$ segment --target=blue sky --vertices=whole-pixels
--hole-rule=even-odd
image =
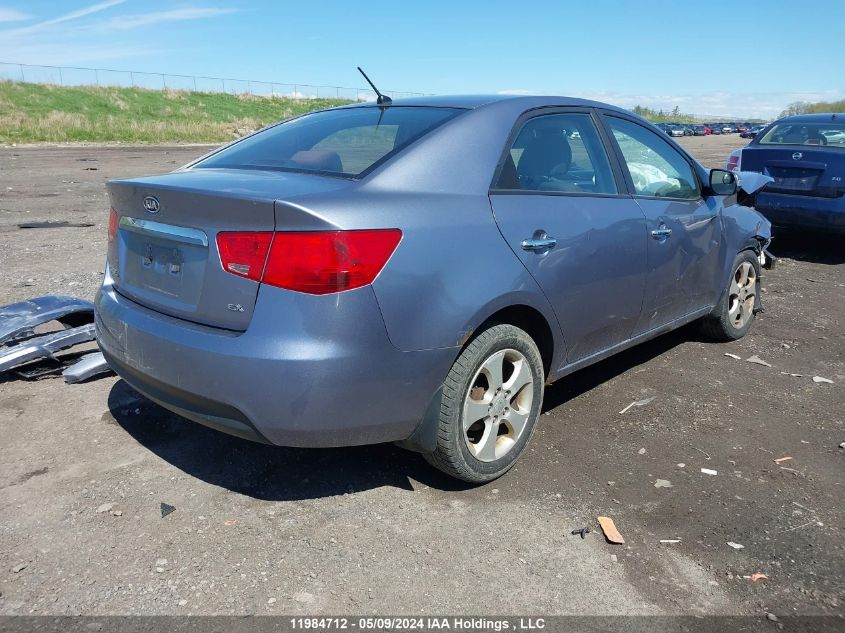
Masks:
[[[199,0],[81,0],[0,0],[0,61],[35,64],[93,66],[180,74],[234,77],[282,82],[354,86],[363,85],[354,68],[361,64],[383,89],[441,93],[490,93],[511,91],[582,96],[630,107],[637,104],[701,114],[773,117],[792,101],[845,99],[845,0],[746,0],[695,2],[648,0],[537,1],[532,0],[442,1],[325,0],[321,1]]]

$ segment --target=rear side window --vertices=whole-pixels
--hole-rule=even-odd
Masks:
[[[830,122],[826,123],[783,123],[774,125],[764,136],[759,139],[758,143],[762,145],[805,145],[828,146],[845,149],[845,123]]]
[[[505,159],[495,189],[569,193],[615,194],[617,190],[608,159],[590,114],[574,113],[570,114],[553,114],[536,117],[527,121],[517,135]]]
[[[230,168],[310,172],[349,177],[359,176],[376,166],[412,142],[460,113],[461,109],[448,108],[392,106],[384,108],[370,107],[339,109],[314,113],[271,127],[220,151],[195,165],[199,168]]]
[[[643,196],[688,199],[695,199],[700,197],[698,185],[691,166],[683,156],[659,135],[642,126],[624,119],[608,116],[606,119],[618,144],[633,183],[636,193]]]

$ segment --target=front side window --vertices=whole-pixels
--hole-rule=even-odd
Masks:
[[[845,123],[829,122],[827,123],[783,123],[774,125],[758,142],[763,145],[806,145],[829,146],[845,149]]]
[[[698,185],[691,166],[681,154],[662,138],[647,128],[624,119],[608,116],[606,119],[618,144],[634,185],[636,194],[644,196],[689,199],[696,199],[700,197]]]
[[[567,193],[616,194],[617,190],[608,159],[590,114],[574,113],[545,115],[530,119],[523,125],[505,158],[495,189]]]
[[[359,176],[417,139],[460,113],[461,109],[450,108],[393,106],[384,108],[372,107],[343,108],[309,114],[269,128],[230,146],[196,164],[196,168],[227,168],[311,172],[350,177]]]

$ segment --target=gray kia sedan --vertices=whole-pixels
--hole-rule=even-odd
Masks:
[[[108,182],[111,203],[107,271],[95,304],[98,342],[113,369],[137,391],[186,418],[243,438],[284,446],[321,447],[393,442],[424,454],[434,466],[467,482],[489,481],[507,471],[525,448],[540,415],[544,385],[624,349],[696,320],[717,340],[738,339],[748,331],[760,306],[760,274],[771,232],[767,219],[737,201],[737,176],[722,170],[706,170],[656,127],[625,111],[601,103],[560,97],[433,97],[385,104],[360,104],[307,114],[269,127],[213,152],[170,174]]]

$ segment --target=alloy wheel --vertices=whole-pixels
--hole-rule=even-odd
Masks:
[[[730,322],[734,328],[741,329],[746,324],[753,314],[756,296],[757,273],[753,265],[747,261],[743,261],[734,273],[729,291],[729,308],[728,313]]]
[[[528,422],[533,400],[533,373],[529,362],[521,352],[513,349],[506,349],[495,352],[484,361],[471,381],[463,406],[463,432],[468,450],[478,461],[491,462],[499,459],[511,451],[522,435]]]

